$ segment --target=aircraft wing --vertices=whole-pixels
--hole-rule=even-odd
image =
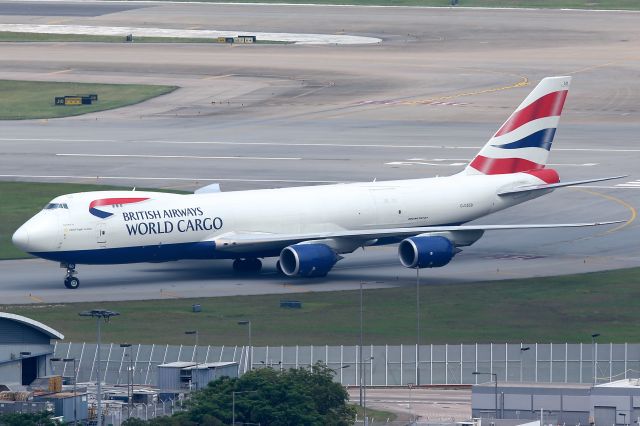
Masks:
[[[526,229],[571,228],[599,226],[621,223],[625,221],[607,221],[603,222],[552,224],[506,225],[470,225],[417,227],[336,231],[309,233],[284,234],[253,232],[232,232],[220,235],[212,239],[216,244],[216,250],[235,252],[283,247],[293,244],[309,241],[332,239],[345,239],[362,241],[363,245],[368,241],[384,238],[395,237],[409,237],[425,233],[448,232],[462,232],[503,230]]]
[[[573,181],[556,183],[552,184],[531,185],[521,186],[504,190],[497,193],[500,196],[509,195],[513,194],[524,193],[556,188],[579,185],[610,180],[618,179],[628,177],[625,175],[620,175],[622,176],[617,176],[601,178]]]

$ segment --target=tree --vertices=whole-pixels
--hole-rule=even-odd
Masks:
[[[0,426],[55,426],[58,424],[52,420],[52,413],[46,412],[42,412],[40,413],[13,413],[0,415]]]
[[[333,381],[335,372],[322,363],[317,363],[310,369],[303,368],[278,371],[268,368],[254,370],[234,379],[224,377],[208,384],[206,388],[194,393],[187,404],[187,410],[169,417],[155,419],[147,423],[125,422],[126,426],[137,426],[143,424],[158,426],[180,426],[205,425],[210,426],[227,425],[232,424],[234,392],[235,394],[235,422],[240,423],[249,423],[278,426],[301,425],[323,425],[344,426],[353,424],[355,417],[355,408],[348,404],[348,393],[342,385]]]

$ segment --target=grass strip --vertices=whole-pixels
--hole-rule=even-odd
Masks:
[[[466,284],[428,285],[421,288],[421,324],[423,344],[510,342],[590,342],[592,332],[600,332],[602,342],[634,342],[640,340],[640,330],[637,312],[637,301],[640,297],[639,268],[631,269],[557,277],[537,278]],[[78,312],[99,307],[122,313],[103,329],[104,341],[167,344],[192,344],[192,336],[184,336],[184,330],[198,329],[201,344],[220,345],[246,345],[246,329],[237,325],[238,320],[251,319],[254,345],[355,345],[359,340],[359,291],[339,291],[335,292],[310,292],[291,295],[269,295],[187,299],[168,299],[95,303],[12,305],[0,306],[2,310],[36,319],[60,331],[72,342],[95,341],[95,323],[78,316]],[[411,286],[404,288],[375,289],[365,290],[365,344],[415,344],[415,289]],[[302,309],[279,308],[279,300],[292,298],[302,301]],[[201,304],[202,312],[194,314],[191,309],[193,303]],[[285,280],[292,286],[296,280]],[[215,276],[210,283],[215,286]]]
[[[387,422],[391,422],[397,419],[397,414],[392,412],[372,408],[367,405],[367,416],[370,420],[371,424],[383,424]],[[364,417],[364,412],[363,407],[357,404],[357,397],[350,399],[355,406],[358,418],[361,419]]]
[[[118,84],[105,84],[53,82],[4,80],[0,80],[0,120],[40,119],[59,118],[118,108],[142,102],[155,97],[169,93],[175,90],[176,86]],[[54,103],[55,97],[89,94],[98,94],[98,101],[89,105],[61,106]]]
[[[122,43],[126,42],[126,36],[97,35],[75,34],[30,33],[26,32],[4,32],[0,31],[0,42],[89,42],[112,43]],[[161,37],[143,37],[135,36],[132,43],[193,43],[226,44],[217,40],[217,38],[199,38]],[[290,42],[283,41],[263,40],[256,40],[256,44],[290,44]]]

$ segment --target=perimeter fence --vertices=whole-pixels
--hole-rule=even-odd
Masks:
[[[127,384],[127,368],[132,368],[134,384],[157,386],[157,365],[176,361],[204,362],[239,362],[240,375],[250,369],[249,359],[254,369],[269,367],[276,369],[303,368],[320,361],[336,372],[336,380],[346,386],[359,384],[359,374],[364,374],[368,386],[405,386],[409,384],[434,385],[474,384],[489,380],[490,376],[472,374],[476,372],[496,374],[499,381],[516,381],[554,383],[593,383],[595,370],[596,381],[601,383],[624,378],[638,378],[640,370],[640,344],[543,344],[475,344],[421,345],[419,349],[416,345],[377,345],[363,346],[361,355],[358,346],[279,346],[275,347],[219,346],[134,345],[124,348],[117,344],[103,344],[100,357],[102,382],[112,384]],[[97,345],[92,343],[78,343],[60,342],[55,344],[55,357],[76,358],[78,369],[78,382],[95,382],[97,378]],[[56,375],[73,376],[73,363],[52,366]]]

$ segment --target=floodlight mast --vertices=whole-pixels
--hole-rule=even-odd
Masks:
[[[92,309],[94,310],[84,311],[79,313],[80,316],[96,318],[97,330],[97,356],[98,360],[97,367],[97,393],[96,397],[97,401],[97,426],[103,426],[101,400],[101,374],[100,370],[101,362],[101,318],[105,322],[109,322],[110,318],[115,316],[119,316],[120,313],[113,311],[102,309]]]
[[[128,408],[128,418],[130,418],[132,409],[133,394],[134,388],[134,374],[132,352],[132,345],[128,343],[120,344],[121,349],[123,347],[123,351],[126,355],[126,350],[129,349],[128,353],[129,361],[129,365],[127,373],[127,394],[128,398],[127,402]]]

